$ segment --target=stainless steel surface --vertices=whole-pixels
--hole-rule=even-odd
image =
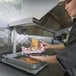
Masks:
[[[28,17],[30,18],[26,18],[15,21],[9,23],[9,27],[15,26],[19,26],[17,27],[21,26],[32,26],[30,25],[34,26],[32,25],[39,25],[35,22],[39,22],[39,20],[37,20],[37,19],[33,17]],[[26,24],[27,25],[25,25],[25,24]]]
[[[18,69],[10,66],[6,64],[0,63],[0,76],[64,76],[64,72],[63,71],[59,66],[60,65],[54,64],[56,65],[50,64],[45,68],[37,74],[35,75],[30,74],[24,71]]]
[[[13,39],[13,53],[16,53],[16,44],[17,46],[16,40],[16,36],[17,36],[16,32],[16,28],[14,27]]]
[[[22,56],[22,54],[20,53],[14,53],[16,54],[11,54],[3,55],[2,62],[9,64],[20,69],[28,72],[34,74],[36,74],[40,71],[46,66],[47,66],[47,63],[41,62],[35,64],[31,64],[18,59],[15,57]],[[26,56],[25,55],[25,57],[26,57]]]

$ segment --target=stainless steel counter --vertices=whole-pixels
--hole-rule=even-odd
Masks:
[[[6,64],[2,63],[0,63],[0,76],[63,76],[63,71],[60,67],[59,65],[50,64],[36,75],[33,75],[18,69],[10,66]]]

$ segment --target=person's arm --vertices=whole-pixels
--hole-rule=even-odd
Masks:
[[[64,50],[65,46],[64,44],[49,44],[45,42],[42,41],[40,44],[41,48],[48,49],[60,50]]]
[[[45,47],[45,49],[49,49],[60,50],[64,50],[65,47],[64,44],[61,44],[57,45],[59,44],[55,44],[53,45],[49,45]]]
[[[47,57],[43,56],[29,56],[32,58],[43,62],[54,63],[54,64],[58,63],[57,58],[56,60],[56,55],[52,55],[54,56],[45,56]]]

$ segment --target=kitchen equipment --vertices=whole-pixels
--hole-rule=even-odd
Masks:
[[[24,35],[25,36],[24,39],[20,42],[22,43],[22,41],[25,43],[27,43],[28,40],[28,43],[30,38],[36,38],[34,39],[38,38],[42,40],[44,40],[48,41],[49,39],[50,44],[52,42],[52,38],[51,38],[49,33],[51,33],[45,30],[46,28],[45,29],[41,28],[41,26],[37,24],[37,22],[35,18],[27,18],[27,19],[16,21],[9,24],[9,28],[13,29],[11,30],[11,34],[13,34],[13,35],[10,35],[10,40],[11,38],[11,36],[14,36],[12,37],[13,39],[12,40],[14,41],[9,40],[12,41],[9,43],[13,42],[13,46],[12,53],[11,54],[7,54],[2,56],[2,62],[3,62],[10,65],[20,69],[28,72],[29,73],[36,74],[40,71],[46,66],[47,66],[47,63],[43,62],[39,62],[35,64],[31,64],[19,59],[19,57],[23,58],[25,56],[26,59],[28,56],[27,54],[23,55],[21,51],[20,53],[18,49],[17,51],[17,44],[16,37],[18,32],[19,34],[18,30],[21,31],[19,30],[26,29],[23,33],[23,35],[20,35],[23,36]],[[28,33],[28,32],[32,33],[30,37]],[[48,36],[45,36],[45,33],[48,33]],[[19,47],[22,47],[23,44],[21,44],[21,46]],[[35,33],[36,35],[37,36],[34,35]],[[35,31],[36,28],[36,33]],[[51,35],[53,34],[52,32]],[[34,32],[32,31],[34,30]],[[26,42],[25,40],[26,38]],[[32,29],[33,27],[33,30]]]

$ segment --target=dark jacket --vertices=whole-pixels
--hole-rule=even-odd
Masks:
[[[57,59],[64,69],[67,74],[67,75],[64,76],[76,76],[76,20],[73,24],[73,26],[70,32],[68,41],[67,42],[66,46],[64,50],[60,52],[58,52],[57,57]]]

